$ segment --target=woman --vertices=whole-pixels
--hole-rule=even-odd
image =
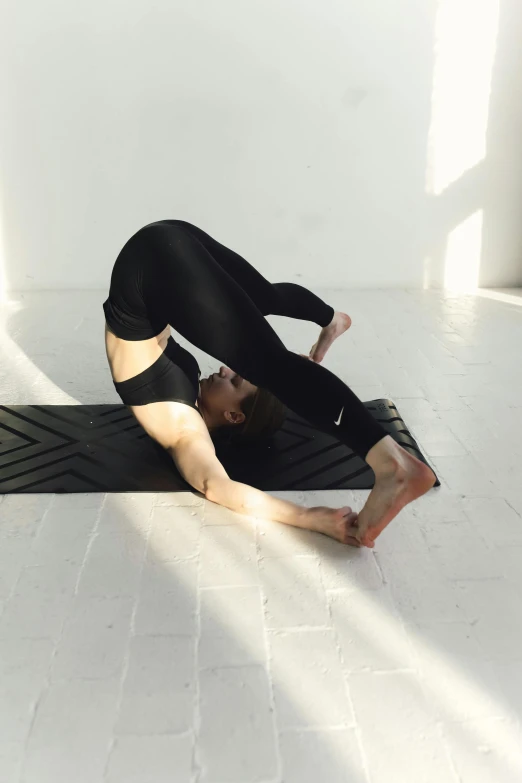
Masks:
[[[106,350],[116,390],[146,432],[170,453],[183,478],[210,500],[239,512],[319,531],[346,543],[373,547],[374,540],[400,509],[432,487],[436,479],[431,469],[404,450],[386,432],[344,382],[319,364],[332,341],[350,326],[349,316],[339,313],[307,289],[293,283],[270,283],[246,261],[199,229],[183,221],[165,220],[146,225],[127,242],[114,264],[108,300],[103,305],[106,318]],[[348,445],[372,467],[377,481],[359,516],[349,508],[303,508],[230,479],[216,456],[212,438],[220,432],[236,430],[243,437],[261,437],[271,434],[283,423],[285,406]],[[323,329],[308,358],[287,350],[264,316],[272,313],[317,323]],[[170,337],[170,326],[203,351],[224,363],[219,372],[200,381],[197,360]]]

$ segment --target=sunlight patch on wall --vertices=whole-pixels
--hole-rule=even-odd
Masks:
[[[486,157],[486,142],[491,84],[498,28],[499,0],[439,0],[435,30],[435,57],[433,83],[431,123],[428,139],[428,161],[426,175],[426,192],[437,195]]]
[[[0,221],[0,305],[5,303],[7,300],[7,295],[8,285],[6,273],[6,258],[5,247],[3,239],[3,233],[1,219]]]
[[[454,229],[448,236],[446,249],[444,275],[444,284],[446,288],[459,292],[474,292],[478,286],[481,257],[483,210],[478,210]]]
[[[432,261],[430,257],[425,257],[423,264],[423,289],[426,290],[430,288],[432,280],[431,277],[431,271]]]
[[[7,300],[7,282],[5,277],[4,266],[4,260],[2,255],[0,255],[0,304],[4,304]]]

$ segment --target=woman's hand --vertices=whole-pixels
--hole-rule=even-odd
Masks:
[[[344,507],[337,509],[321,506],[304,509],[303,523],[299,526],[325,534],[343,543],[360,548],[361,544],[357,537],[358,532],[357,521],[358,514],[349,507]]]

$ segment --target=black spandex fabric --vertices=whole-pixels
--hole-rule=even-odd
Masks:
[[[123,382],[114,382],[114,385],[124,404],[131,406],[148,404],[153,402],[166,401],[178,401],[189,405],[199,412],[195,403],[198,398],[200,369],[194,356],[187,351],[170,336],[164,353],[154,363],[141,373]]]
[[[164,220],[145,226],[126,243],[114,264],[108,300],[103,305],[108,326],[115,335],[127,340],[145,340],[158,334],[169,324],[191,343],[218,360],[255,385],[268,389],[290,409],[324,431],[332,434],[364,458],[369,450],[387,434],[347,385],[327,369],[287,349],[264,316],[271,314],[311,321],[322,327],[330,324],[334,309],[305,288],[293,283],[270,283],[248,262],[191,224],[175,220]],[[185,401],[194,407],[198,392],[172,349],[139,376],[115,385],[125,404],[145,404],[154,395],[169,394],[168,399]],[[179,368],[170,372],[167,361]]]

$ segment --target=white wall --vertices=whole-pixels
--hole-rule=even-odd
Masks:
[[[11,0],[1,35],[2,67],[0,215],[4,271],[9,289],[107,287],[113,260],[128,237],[144,224],[162,218],[181,218],[194,222],[250,259],[270,279],[367,287],[437,285],[443,281],[444,251],[447,234],[476,209],[484,210],[481,283],[502,286],[522,284],[521,34],[519,0],[501,0],[485,158],[438,196],[426,192],[428,134],[431,128],[436,0],[198,0],[194,2],[175,0]],[[478,5],[498,0],[472,0]]]

